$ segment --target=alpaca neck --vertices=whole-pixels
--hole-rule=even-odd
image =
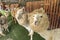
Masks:
[[[50,32],[49,30],[44,30],[43,32],[39,32],[39,33],[43,38],[48,39]]]

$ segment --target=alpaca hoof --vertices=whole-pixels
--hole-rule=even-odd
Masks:
[[[1,36],[0,37],[5,36],[7,36],[5,34],[1,34]]]
[[[34,35],[33,34],[33,33],[29,33],[28,36]]]
[[[1,36],[7,36],[3,33],[0,33]]]
[[[33,35],[35,33],[31,30],[28,35],[29,36]]]
[[[31,36],[30,32],[28,35],[29,36]]]

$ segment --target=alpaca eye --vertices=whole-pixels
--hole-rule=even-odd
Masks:
[[[39,16],[42,18],[44,16]]]

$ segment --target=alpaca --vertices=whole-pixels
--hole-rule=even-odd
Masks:
[[[49,24],[50,24],[49,21],[47,14],[46,14],[44,9],[42,8],[38,9],[37,9],[32,12],[27,16],[30,18],[28,18],[30,26],[31,29],[35,32],[42,36],[45,40],[60,40],[60,28],[51,30],[48,30]]]
[[[3,36],[5,36],[5,34],[3,33],[3,29],[0,24],[0,37]]]
[[[33,34],[33,30],[30,28],[28,18],[28,14],[29,13],[25,12],[24,8],[25,10],[24,6],[23,8],[19,9],[16,14],[15,17],[19,25],[21,25],[28,30],[29,34],[27,34],[31,37],[30,40],[32,40]]]
[[[4,30],[9,32],[8,27],[8,22],[6,16],[1,16],[0,21],[1,19],[1,25]]]
[[[5,20],[2,19],[6,19],[2,17],[4,16],[0,16],[0,35],[5,36],[4,32],[3,34],[4,28],[5,27],[1,26],[5,24]]]
[[[5,36],[6,35],[2,32],[6,31],[4,32],[8,31],[9,33],[8,27],[10,23],[9,21],[8,23],[6,16],[0,16],[0,34],[1,36]]]
[[[12,20],[16,23],[16,19],[15,18],[16,12],[20,9],[19,5],[11,4],[10,10],[11,9]]]

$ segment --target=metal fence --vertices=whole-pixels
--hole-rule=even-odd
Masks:
[[[46,9],[47,14],[48,13],[50,20],[50,29],[52,29],[59,28],[60,26],[60,7],[59,2],[60,0],[47,0],[45,1],[51,4],[49,6],[47,11]],[[45,6],[45,8],[46,8],[46,7]]]

